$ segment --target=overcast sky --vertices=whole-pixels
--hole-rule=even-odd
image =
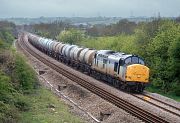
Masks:
[[[0,0],[0,18],[9,17],[38,17],[42,16],[49,17],[76,17],[74,16],[85,17],[103,16],[112,17],[117,16],[119,17],[140,16],[157,16],[159,11],[162,17],[163,16],[167,17],[172,16],[180,16],[180,0]]]

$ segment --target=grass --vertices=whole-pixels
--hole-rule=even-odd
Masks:
[[[36,93],[29,95],[26,96],[26,97],[30,104],[30,110],[26,112],[22,112],[21,114],[21,118],[20,123],[82,123],[83,121],[79,118],[76,116],[75,116],[69,112],[69,107],[66,105],[61,101],[51,92],[41,87],[41,88],[36,91]],[[51,108],[52,107],[54,108]]]
[[[163,91],[156,88],[149,86],[151,87],[146,88],[146,90],[153,93],[157,93],[164,96],[168,97],[177,101],[180,102],[180,96],[176,96],[175,94],[170,92],[168,93],[164,93]]]

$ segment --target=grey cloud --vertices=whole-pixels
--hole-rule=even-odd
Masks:
[[[0,0],[0,17],[29,17],[50,16],[68,16],[66,17],[73,16],[83,16],[87,17],[92,16],[114,16],[127,17],[131,15],[132,14],[135,16],[153,16],[159,12],[160,12],[162,16],[179,16],[180,14],[180,0],[126,0],[8,0]]]

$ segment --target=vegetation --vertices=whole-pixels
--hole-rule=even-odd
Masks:
[[[20,112],[27,111],[29,110],[30,105],[28,101],[25,98],[24,94],[28,92],[30,93],[37,83],[37,80],[35,75],[32,69],[26,64],[24,60],[20,55],[13,52],[13,50],[8,50],[8,46],[10,49],[10,43],[5,42],[1,41],[7,45],[1,45],[0,54],[0,102],[0,122],[6,123],[13,122],[18,122],[20,118]],[[11,35],[11,33],[7,33],[5,34]]]
[[[31,123],[58,122],[70,122],[77,123],[82,122],[80,119],[72,115],[69,111],[68,107],[55,96],[52,93],[52,92],[38,86],[37,79],[34,72],[30,66],[25,63],[23,56],[22,58],[19,54],[15,54],[15,56],[11,57],[11,60],[15,57],[14,61],[10,61],[13,62],[11,65],[8,63],[6,69],[8,68],[8,72],[7,73],[0,71],[0,122],[7,123],[12,122],[25,123],[29,123],[31,120]],[[8,60],[10,59],[9,57]],[[2,65],[5,66],[7,65]],[[12,68],[11,70],[9,69]]]
[[[14,30],[14,24],[6,22],[0,22],[0,79],[0,123],[27,123],[31,122],[36,123],[43,122],[41,123],[48,122],[81,122],[81,120],[72,115],[68,110],[68,107],[58,100],[51,92],[44,89],[40,87],[34,71],[26,62],[24,57],[20,54],[16,53],[14,49],[11,47],[14,37],[12,34]],[[48,105],[54,105],[54,112]]]
[[[31,25],[28,25],[24,26],[24,28],[26,31],[35,33],[44,37],[51,38],[55,38],[59,33],[60,32],[62,31],[70,28],[73,27],[73,26],[68,23],[60,21],[55,21],[51,23],[43,23]]]
[[[152,40],[152,42],[150,42],[147,48],[147,59],[150,63],[150,65],[152,73],[152,82],[153,86],[154,86],[161,89],[165,92],[175,91],[174,92],[175,94],[179,96],[180,96],[180,82],[179,84],[180,77],[179,73],[180,67],[180,57],[179,53],[180,49],[180,39],[180,25],[170,21],[164,21],[162,25],[158,30],[157,34]]]
[[[27,101],[31,103],[31,104],[30,108],[28,112],[22,112],[21,119],[19,123],[30,123],[28,122],[35,123],[66,123],[64,122],[71,123],[78,123],[82,122],[80,119],[72,115],[69,111],[69,107],[62,102],[53,94],[50,91],[43,88],[41,88],[37,90],[36,93],[31,94],[27,96],[26,97]]]
[[[134,30],[137,26],[138,25],[134,22],[131,22],[126,19],[123,19],[121,20],[115,24],[108,25],[104,25],[102,24],[96,25],[91,28],[88,28],[86,32],[88,35],[95,36],[110,36],[117,35],[122,33],[127,34],[131,34],[135,31]]]
[[[74,44],[76,41],[76,43],[82,41],[83,37],[83,35],[81,31],[73,29],[70,29],[66,31],[64,30],[65,31],[60,31],[62,32],[58,35],[57,35],[56,39],[63,42],[71,44]]]
[[[1,50],[2,48],[6,49],[4,48],[9,48],[14,39],[14,36],[11,34],[15,34],[16,31],[15,26],[13,23],[11,23],[4,21],[0,21],[0,46]]]

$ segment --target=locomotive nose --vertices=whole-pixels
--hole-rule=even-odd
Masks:
[[[143,65],[139,64],[135,64],[127,66],[125,80],[126,78],[126,81],[140,82],[144,83],[148,83],[149,81],[149,68]]]

